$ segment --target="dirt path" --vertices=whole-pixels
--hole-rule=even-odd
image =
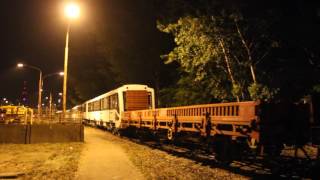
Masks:
[[[76,175],[76,179],[90,180],[101,179],[128,179],[137,180],[144,179],[143,176],[136,167],[132,164],[124,151],[120,146],[113,143],[107,139],[106,132],[92,128],[85,128],[85,144],[81,156],[78,171]]]

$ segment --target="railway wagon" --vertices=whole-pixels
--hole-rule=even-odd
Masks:
[[[242,102],[220,103],[188,106],[165,108],[161,108],[152,110],[145,110],[127,111],[123,113],[121,129],[126,129],[135,128],[140,129],[144,129],[166,135],[168,140],[173,141],[177,141],[176,137],[179,137],[178,141],[189,135],[195,137],[199,140],[206,140],[202,142],[208,143],[208,148],[214,150],[220,158],[225,160],[231,157],[242,145],[256,150],[260,144],[260,134],[258,126],[260,119],[257,115],[259,107],[259,102],[253,101],[248,101],[246,102]]]
[[[85,123],[99,126],[104,127],[110,130],[117,130],[121,128],[123,112],[128,111],[146,109],[155,109],[154,89],[149,87],[145,85],[135,84],[128,84],[99,96],[87,101],[79,107]],[[77,114],[80,115],[80,113]]]

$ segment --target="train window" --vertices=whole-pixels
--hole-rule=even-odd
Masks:
[[[103,97],[100,101],[100,104],[101,110],[105,109],[104,104],[105,99]]]
[[[111,102],[110,97],[107,97],[107,109],[110,109],[110,104]]]
[[[102,105],[101,109],[105,110],[109,108],[109,106],[108,97],[104,98],[101,100],[101,107]]]
[[[94,102],[93,105],[93,110],[96,111],[100,111],[101,107],[100,106],[100,100],[98,100]]]
[[[113,95],[109,97],[110,103],[109,109],[113,109],[114,100],[113,99]]]
[[[90,113],[91,109],[91,103],[88,103],[88,110]]]
[[[93,103],[91,101],[90,106],[90,111],[93,111]]]
[[[113,94],[115,95],[110,96],[110,109],[114,109],[119,110],[118,103],[118,94]]]

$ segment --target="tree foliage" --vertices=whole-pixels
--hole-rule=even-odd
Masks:
[[[171,96],[178,100],[182,92],[191,91],[199,96],[187,95],[188,102],[180,101],[186,104],[199,101],[205,102],[209,99],[216,101],[253,100],[259,99],[270,100],[275,97],[298,98],[317,89],[319,82],[316,77],[319,73],[318,63],[319,59],[315,50],[317,46],[310,46],[315,41],[311,39],[304,39],[311,34],[305,34],[306,30],[301,26],[292,31],[291,19],[283,12],[289,12],[295,15],[300,22],[303,18],[290,11],[295,8],[294,4],[286,9],[279,6],[280,2],[270,1],[264,1],[259,5],[255,3],[240,3],[236,1],[215,1],[201,0],[196,2],[176,0],[167,3],[168,6],[178,4],[183,4],[176,9],[169,8],[165,18],[160,18],[158,22],[158,29],[163,32],[172,34],[176,45],[168,54],[161,56],[166,63],[177,62],[180,66],[179,71],[183,74],[174,86],[176,90]],[[301,81],[304,73],[308,81]],[[314,29],[313,36],[319,39]],[[201,87],[196,90],[190,87]],[[299,30],[301,34],[294,33]],[[206,94],[202,98],[201,94]],[[314,23],[310,22],[309,26]]]
[[[249,99],[250,95],[257,97],[263,96],[269,98],[272,94],[269,89],[261,84],[258,84],[256,79],[255,64],[262,60],[263,57],[257,60],[252,57],[260,56],[250,52],[254,50],[266,52],[269,51],[270,44],[276,42],[268,41],[264,41],[260,40],[259,42],[247,43],[240,29],[241,27],[248,31],[244,20],[241,19],[239,14],[221,14],[219,15],[205,15],[197,17],[188,16],[180,18],[176,23],[172,23],[165,25],[159,23],[158,28],[164,32],[173,34],[175,40],[176,46],[169,54],[162,56],[167,64],[175,61],[179,63],[182,71],[188,74],[189,83],[195,83],[201,86],[210,87],[211,91],[205,95],[213,97],[217,100],[231,100],[240,99],[244,100]],[[252,84],[256,85],[255,87],[262,87],[263,92],[255,88],[251,88],[249,92],[246,88],[253,87]],[[261,38],[257,36],[254,38]],[[266,46],[265,48],[260,46]]]

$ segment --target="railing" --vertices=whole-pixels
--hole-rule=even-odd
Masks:
[[[200,105],[166,108],[151,110],[130,111],[123,114],[122,121],[122,127],[124,128],[130,126],[141,128],[147,128],[155,130],[164,129],[176,133],[184,131],[187,132],[197,132],[204,136],[213,136],[218,134],[223,135],[232,136],[233,138],[240,137],[249,137],[259,140],[259,134],[252,125],[258,122],[258,119],[255,113],[258,103],[253,101],[249,101],[247,102],[219,103],[215,104]]]
[[[61,123],[66,124],[81,124],[82,122],[82,115],[77,115],[75,114],[71,115],[71,113],[67,114],[64,116],[60,113],[56,113],[52,114],[42,114],[39,119],[39,116],[35,115],[33,123],[36,124],[57,124]]]

